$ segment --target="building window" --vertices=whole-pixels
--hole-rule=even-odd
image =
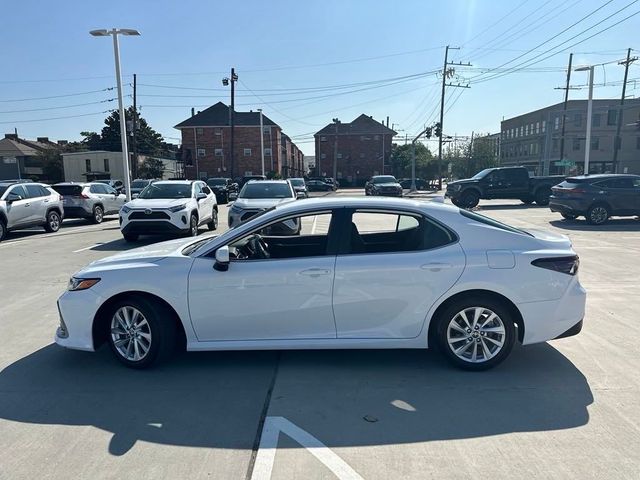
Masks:
[[[529,134],[529,127],[528,123],[525,127],[525,136],[528,136]]]
[[[552,151],[556,152],[558,149],[558,140],[557,138],[553,138],[552,141]]]
[[[546,122],[544,119],[542,122],[542,133],[545,133],[546,129]]]
[[[341,153],[337,153],[337,159],[342,159],[342,155]]]
[[[574,116],[574,126],[577,127],[581,127],[582,121],[582,114],[580,113],[576,113]]]
[[[250,156],[252,155],[252,151],[251,148],[244,148],[244,156]]]
[[[91,161],[90,159],[86,159],[85,162],[85,166],[86,172],[91,172]]]
[[[322,153],[320,158],[323,159],[327,158],[326,157],[326,154],[324,153]]]
[[[592,127],[600,127],[601,121],[601,114],[597,113],[592,115]]]
[[[535,124],[531,123],[530,127],[530,131],[529,129],[531,135],[535,134],[534,133],[534,125]]]
[[[615,110],[608,110],[607,115],[607,124],[608,126],[612,126],[617,124],[617,111]]]
[[[538,134],[540,133],[540,122],[536,122],[536,124],[535,133]]]
[[[222,129],[217,129],[219,130],[215,130],[215,135],[217,136],[221,136],[222,134]]]
[[[522,125],[520,128],[519,136],[522,137],[524,132],[524,128]]]
[[[271,148],[265,148],[264,151],[264,155],[266,156],[270,156],[272,155],[272,151]]]
[[[325,136],[321,136],[320,139],[321,142],[326,142],[327,140]]]
[[[223,149],[221,148],[216,148],[214,151],[214,155],[217,156],[223,156]]]
[[[361,153],[359,154],[360,158],[365,158],[365,154],[363,153]],[[640,137],[638,137],[638,145],[640,145]]]
[[[263,126],[263,134],[270,134],[271,132],[271,127],[267,126]]]
[[[204,129],[202,128],[196,128],[196,132],[198,136],[203,135],[204,131]]]
[[[555,117],[554,122],[554,130],[558,130],[560,125],[560,119],[559,117]]]
[[[591,150],[599,150],[599,137],[592,137],[591,140]]]
[[[110,171],[109,160],[110,159],[105,158],[104,160],[103,158],[104,166],[104,172],[108,172]]]
[[[203,148],[198,148],[197,151],[197,156],[200,157],[204,157],[206,154],[206,150]]]
[[[580,139],[576,138],[574,138],[572,144],[572,149],[575,151],[580,150]]]

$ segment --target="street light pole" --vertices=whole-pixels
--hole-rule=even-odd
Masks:
[[[90,31],[91,36],[112,36],[113,40],[116,79],[117,85],[119,113],[121,132],[121,144],[124,173],[124,180],[126,192],[126,197],[127,201],[131,201],[131,187],[129,155],[128,151],[125,114],[123,102],[122,85],[119,49],[118,35],[139,36],[140,34],[137,30],[129,29],[118,29],[114,28],[110,30],[103,29]]]
[[[594,72],[594,65],[591,66],[580,67],[575,70],[578,71],[589,71],[589,89],[587,109],[587,117],[586,134],[585,147],[584,172],[585,176],[589,174],[589,166],[591,143],[592,116],[593,102],[593,94]]]
[[[263,122],[263,116],[262,109],[258,109],[260,116],[260,129],[261,151],[261,160],[262,174],[264,177],[265,173],[265,168],[264,147]]]

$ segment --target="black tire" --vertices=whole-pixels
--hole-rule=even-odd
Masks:
[[[524,199],[520,199],[523,204],[528,205],[532,204],[534,200],[530,198],[522,198]]]
[[[143,369],[166,360],[175,352],[178,341],[178,332],[175,315],[167,307],[160,303],[143,297],[131,296],[115,303],[109,310],[107,320],[105,324],[107,340],[112,352],[118,361],[130,368]],[[140,330],[149,335],[148,350],[140,360],[133,360],[125,357],[126,352],[122,352],[115,343],[124,340],[120,345],[123,349],[128,344],[126,340],[128,334],[124,328],[117,327],[123,334],[112,331],[112,322],[116,322],[116,325],[123,325],[113,318],[119,310],[126,307],[135,309],[144,316],[148,326]]]
[[[0,219],[0,242],[4,240],[6,236],[7,232],[7,229],[5,221],[2,219]]]
[[[138,234],[124,233],[123,234],[124,240],[127,242],[134,242],[138,240],[139,236]]]
[[[464,192],[460,198],[460,203],[463,208],[470,209],[475,207],[479,204],[480,196],[478,192],[474,190],[468,190],[470,191]]]
[[[198,235],[198,219],[196,215],[192,214],[190,217],[190,227],[188,231],[187,236],[189,236],[194,237]]]
[[[45,231],[49,233],[53,233],[58,231],[62,222],[61,216],[58,212],[54,210],[50,210],[47,214],[46,219],[44,226]]]
[[[551,194],[551,189],[547,188],[539,188],[535,195],[535,201],[537,205],[542,206],[547,206],[549,203],[549,198]]]
[[[99,224],[102,223],[104,215],[104,211],[103,207],[99,205],[95,205],[93,208],[92,213],[91,222],[95,224]]]
[[[611,214],[609,209],[606,205],[602,204],[596,204],[591,206],[587,212],[586,219],[589,224],[594,225],[601,225],[607,222]]]
[[[444,310],[434,321],[436,321],[435,338],[438,348],[451,363],[462,369],[476,371],[489,369],[497,365],[506,359],[512,350],[516,335],[514,318],[507,307],[501,302],[493,299],[480,296],[470,296],[454,303]],[[448,337],[449,324],[455,323],[459,326],[464,324],[458,322],[460,312],[472,310],[479,307],[498,315],[496,319],[491,321],[492,325],[499,325],[491,328],[500,328],[500,322],[504,333],[491,332],[474,329],[472,325],[464,329],[466,333],[460,333],[452,327],[451,331],[457,334],[449,342]],[[463,349],[459,353],[463,356],[467,354],[471,357],[476,351],[467,352],[463,347],[467,345],[474,345],[474,349],[480,348],[478,355],[486,356],[482,348],[483,343],[486,347],[488,352],[494,355],[485,360],[480,360],[473,362],[469,359],[465,359],[455,353],[453,349]],[[503,341],[501,347],[492,342],[483,339]],[[468,313],[467,318],[471,324],[473,317]],[[455,340],[459,335],[462,340]],[[484,313],[482,319],[488,318]],[[491,353],[491,347],[496,349]]]
[[[217,229],[218,225],[218,213],[216,209],[215,208],[212,212],[212,218],[210,222],[208,222],[207,226],[209,230],[213,231]]]
[[[577,215],[575,214],[561,213],[561,215],[564,219],[569,220],[575,220],[577,217]]]
[[[458,207],[461,208],[461,204],[459,200],[457,199],[453,199],[452,197],[451,201],[453,205]]]

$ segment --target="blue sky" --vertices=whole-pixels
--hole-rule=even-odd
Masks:
[[[574,53],[574,64],[607,63],[596,71],[596,98],[619,97],[623,68],[615,62],[625,56],[627,47],[640,48],[637,38],[640,14],[570,49],[564,49],[640,10],[640,2],[629,0],[472,0],[375,2],[362,0],[284,1],[123,1],[95,2],[68,0],[53,2],[23,0],[2,8],[5,19],[0,34],[3,67],[0,77],[0,125],[6,133],[16,129],[25,138],[78,139],[80,131],[102,129],[105,110],[116,108],[115,85],[111,39],[90,37],[90,29],[118,27],[139,29],[143,35],[120,40],[126,96],[131,94],[132,73],[138,74],[138,100],[143,117],[170,142],[180,135],[172,126],[187,118],[191,106],[201,109],[218,101],[228,102],[229,94],[220,81],[234,65],[240,78],[237,88],[237,111],[262,108],[267,116],[279,123],[307,154],[313,154],[311,135],[336,117],[346,122],[365,112],[380,121],[388,116],[402,136],[416,134],[426,122],[433,123],[439,100],[439,76],[446,44],[463,47],[451,53],[453,61],[473,64],[472,68],[456,67],[455,83],[471,79],[471,89],[448,89],[444,133],[498,132],[500,119],[562,101],[563,91],[553,89],[564,84],[569,51]],[[575,72],[572,85],[586,84],[586,73]],[[630,68],[630,79],[640,78],[640,60]],[[571,98],[586,98],[586,89],[571,90]],[[631,81],[627,95],[640,95],[640,89]],[[47,99],[14,101],[71,94],[75,95]],[[519,66],[524,68],[516,72],[502,69]],[[570,27],[601,6],[599,11]],[[488,73],[480,69],[499,68]]]

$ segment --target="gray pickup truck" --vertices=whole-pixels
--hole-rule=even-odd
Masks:
[[[472,208],[478,205],[480,199],[520,199],[523,203],[528,204],[535,202],[539,205],[544,206],[548,205],[552,187],[564,181],[564,176],[537,176],[531,177],[525,167],[498,167],[482,170],[471,178],[459,180],[448,183],[445,195],[450,198],[454,205],[464,208]]]

